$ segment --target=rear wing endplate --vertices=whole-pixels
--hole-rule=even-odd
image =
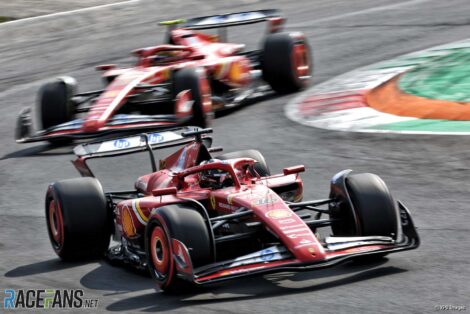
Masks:
[[[182,24],[182,28],[187,29],[199,30],[204,29],[209,29],[233,26],[250,24],[262,22],[274,18],[282,17],[280,11],[275,9],[271,9],[267,10],[262,10],[241,12],[217,15],[198,17],[186,20],[185,24]]]

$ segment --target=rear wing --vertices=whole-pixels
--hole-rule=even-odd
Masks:
[[[268,10],[262,10],[241,12],[217,15],[198,17],[186,20],[186,21],[181,28],[197,30],[217,28],[233,26],[250,24],[257,23],[269,20],[273,18],[282,18],[280,11],[275,9],[270,9]]]
[[[95,177],[85,162],[89,159],[101,158],[131,154],[144,151],[149,151],[152,167],[155,171],[156,167],[154,157],[152,151],[156,149],[160,149],[184,145],[194,141],[203,141],[206,147],[210,147],[212,143],[212,138],[203,134],[212,133],[212,129],[202,129],[198,127],[182,127],[170,129],[160,132],[146,133],[130,136],[92,142],[79,145],[74,148],[74,153],[78,158],[72,162],[82,176],[86,176]]]

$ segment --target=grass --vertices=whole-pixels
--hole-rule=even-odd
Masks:
[[[0,23],[11,21],[15,19],[15,18],[4,16],[0,16]]]

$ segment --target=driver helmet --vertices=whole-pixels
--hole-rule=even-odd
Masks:
[[[209,170],[205,170],[200,172],[199,177],[200,186],[204,188],[212,188],[214,189],[223,187],[225,181],[231,177],[226,171],[219,169],[211,169]],[[201,162],[200,165],[217,162],[222,162],[218,159],[211,159],[206,161]]]

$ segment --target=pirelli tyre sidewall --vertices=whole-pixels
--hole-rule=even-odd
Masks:
[[[146,227],[146,234],[145,245],[149,269],[152,276],[156,281],[160,289],[166,292],[173,293],[178,293],[187,291],[193,287],[193,283],[184,280],[178,277],[175,262],[172,256],[172,239],[176,239],[181,242],[188,248],[193,268],[209,264],[213,261],[211,242],[209,231],[203,217],[197,210],[186,204],[174,204],[156,209],[152,214]]]

